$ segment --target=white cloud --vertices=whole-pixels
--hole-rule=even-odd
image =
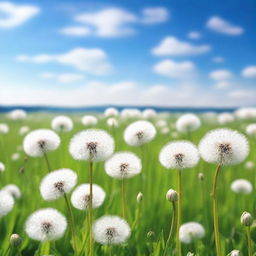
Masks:
[[[23,24],[30,19],[37,15],[40,11],[38,7],[30,5],[17,5],[10,2],[0,2],[0,28],[5,28],[3,29],[11,28],[19,26]]]
[[[217,16],[212,16],[207,22],[206,26],[210,29],[216,32],[224,34],[233,36],[237,36],[243,34],[244,31],[242,27],[234,25],[227,21]]]
[[[53,79],[57,81],[57,82],[64,83],[72,83],[80,81],[84,79],[84,76],[80,74],[70,73],[56,74],[47,72],[45,73],[40,74],[40,78],[41,77],[45,79]]]
[[[218,70],[212,71],[209,75],[209,77],[214,80],[220,81],[224,81],[229,79],[233,77],[232,71],[231,73],[230,71],[225,69],[220,69],[222,70]]]
[[[250,66],[246,67],[246,68],[242,70],[242,76],[246,78],[256,78],[256,66]]]
[[[76,26],[69,26],[71,27],[66,27],[60,30],[59,32],[62,34],[69,36],[75,36],[79,37],[86,36],[91,34],[91,29],[87,28],[88,27]]]
[[[70,66],[77,69],[91,74],[98,75],[102,75],[110,73],[112,71],[112,67],[107,58],[107,54],[101,49],[95,48],[87,49],[89,48],[76,48],[66,53],[57,55],[43,54],[33,56],[23,55],[18,56],[16,60],[24,62],[41,63],[48,63],[52,62]]]
[[[217,56],[213,58],[212,61],[216,63],[221,63],[225,62],[225,59],[224,58],[220,56]]]
[[[237,90],[231,91],[228,95],[229,97],[234,99],[237,100],[243,100],[249,104],[250,104],[251,100],[255,101],[254,102],[253,104],[255,105],[256,94],[256,90],[249,90],[251,89],[246,90],[240,89],[241,90]]]
[[[201,38],[202,36],[200,32],[194,31],[190,31],[192,32],[189,32],[187,36],[188,36],[188,38],[195,40],[197,40]]]
[[[194,45],[187,42],[181,41],[179,40],[175,37],[170,36],[165,38],[161,41],[159,45],[152,49],[152,54],[160,56],[168,56],[166,55],[175,56],[198,55],[208,52],[212,48],[208,45]]]
[[[172,78],[176,78],[185,79],[194,75],[196,69],[194,64],[190,61],[176,62],[172,60],[168,59],[166,59],[156,64],[153,68],[154,72],[160,75],[166,76]]]
[[[231,85],[232,84],[228,81],[217,81],[216,85],[215,86],[216,89],[225,89],[230,87]]]
[[[169,13],[167,9],[162,7],[150,7],[143,9],[142,12],[143,15],[141,19],[141,22],[146,24],[150,24],[161,23],[167,21],[169,17]]]

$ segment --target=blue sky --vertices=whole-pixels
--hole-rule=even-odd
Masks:
[[[252,0],[232,0],[228,1],[212,0],[151,0],[102,1],[40,0],[20,1],[0,1],[0,104],[49,105],[78,106],[98,105],[105,104],[183,106],[230,106],[255,105],[256,99],[256,2]]]

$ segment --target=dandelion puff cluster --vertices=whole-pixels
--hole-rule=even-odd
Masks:
[[[248,155],[249,151],[249,147],[248,142],[244,135],[234,130],[228,129],[216,129],[207,133],[201,140],[199,144],[199,150],[202,157],[206,162],[213,163],[221,165],[233,165],[241,163]]]
[[[97,125],[98,121],[98,119],[94,116],[90,115],[87,115],[83,116],[81,121],[84,126],[93,126]]]
[[[236,111],[235,114],[239,119],[244,120],[256,119],[256,108],[252,108],[254,107],[250,108],[241,108]]]
[[[73,123],[72,119],[67,116],[66,116],[60,115],[62,116],[58,116],[53,119],[51,123],[51,126],[53,130],[63,132],[68,132],[72,130],[73,128]]]
[[[8,192],[1,190],[0,193],[0,218],[1,218],[6,215],[13,209],[14,205],[14,199]]]
[[[11,184],[7,185],[1,190],[4,191],[8,193],[15,199],[17,199],[21,197],[21,192],[18,186],[14,184]]]
[[[185,114],[181,116],[177,119],[176,126],[177,131],[182,132],[191,132],[197,130],[201,125],[201,120],[194,114]]]
[[[123,219],[117,216],[103,216],[94,222],[93,227],[93,234],[95,241],[101,244],[121,244],[127,241],[127,240],[130,236],[131,232],[131,230],[128,223]]]
[[[156,117],[157,115],[156,111],[153,109],[147,108],[149,109],[145,109],[142,113],[142,117],[146,119],[150,119]]]
[[[115,153],[112,157],[105,162],[105,170],[108,175],[114,178],[120,179],[129,178],[139,174],[141,171],[142,166],[140,158],[135,155],[134,153],[128,152],[118,152],[120,153]]]
[[[49,201],[54,200],[62,196],[66,193],[69,193],[74,187],[77,183],[77,175],[73,170],[64,168],[62,169],[56,170],[46,175],[43,179],[40,185],[40,192],[43,199]]]
[[[22,126],[21,128],[20,126],[19,133],[21,135],[23,135],[29,132],[30,128],[27,126]]]
[[[104,112],[105,117],[115,117],[119,115],[119,113],[117,109],[115,108],[109,107],[111,108],[107,108]]]
[[[153,124],[147,121],[137,121],[135,122],[134,122],[127,127],[124,132],[124,139],[127,144],[131,146],[140,146],[145,144],[151,141],[155,138],[156,134],[156,130]]]
[[[106,122],[109,128],[110,127],[117,127],[118,126],[118,122],[116,118],[112,117],[110,118],[108,118]]]
[[[141,114],[142,115],[140,110],[135,108],[126,108],[122,110],[120,116],[121,114],[121,118],[126,119],[132,119],[141,118]]]
[[[242,179],[236,179],[238,180],[234,180],[231,185],[231,190],[236,193],[243,194],[249,194],[251,193],[253,189],[252,185],[248,180]]]
[[[5,171],[5,167],[4,163],[0,162],[0,173]]]
[[[256,136],[256,123],[252,123],[254,124],[249,124],[246,128],[246,134],[252,136]]]
[[[9,126],[7,124],[1,123],[0,124],[0,134],[7,134],[9,131]]]
[[[189,223],[185,223],[180,226],[179,234],[179,238],[182,243],[188,244],[200,239],[202,239],[205,235],[205,230],[203,226],[199,223],[195,222],[187,222]]]
[[[188,141],[174,141],[176,142],[171,142],[164,146],[160,152],[159,156],[159,160],[160,162],[165,168],[170,169],[180,169],[191,168],[195,166],[198,162],[200,158],[198,150],[196,146],[192,143]]]
[[[23,144],[23,148],[26,154],[32,157],[36,157],[41,156],[46,152],[55,150],[59,147],[60,143],[60,138],[56,133],[51,130],[47,129],[38,129],[28,133],[24,139]]]
[[[21,109],[18,109],[14,110],[8,113],[8,117],[13,120],[22,120],[26,118],[27,116],[27,115],[26,111],[25,111]]]
[[[89,207],[91,199],[90,190],[90,184],[81,184],[74,190],[71,196],[71,202],[73,206],[77,209],[82,210],[87,210]],[[98,185],[97,184],[93,184],[92,189],[92,208],[94,209],[100,207],[103,203],[105,199],[106,195],[104,190]]]
[[[52,208],[46,208],[38,210],[28,217],[28,218],[25,225],[25,231],[30,238],[34,240],[45,242],[45,241],[49,241],[56,240],[60,238],[64,235],[67,225],[67,222],[65,217],[58,211]]]
[[[231,123],[235,121],[235,118],[233,114],[226,112],[224,113],[222,113],[218,115],[218,123],[222,125]]]
[[[106,131],[102,130],[92,129],[88,129],[77,134],[72,138],[69,147],[69,151],[73,158],[77,160],[85,160],[98,162],[99,161],[103,161],[110,157],[113,154],[115,145],[112,136],[107,133]]]

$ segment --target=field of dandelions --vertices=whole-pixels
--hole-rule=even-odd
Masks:
[[[255,192],[256,172],[256,108],[242,108],[232,113],[177,114],[173,113],[157,113],[151,109],[147,109],[142,112],[136,109],[126,109],[120,112],[113,108],[109,108],[102,114],[87,113],[62,115],[45,113],[27,113],[21,110],[15,110],[9,113],[0,114],[0,256],[10,255],[27,256],[33,255],[78,256],[108,255],[113,256],[129,255],[133,256],[160,255],[219,256],[256,255],[256,223],[253,219],[256,215],[256,196]]]

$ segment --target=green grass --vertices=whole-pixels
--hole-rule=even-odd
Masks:
[[[0,219],[0,255],[4,256],[7,251],[7,255],[16,255],[14,249],[8,250],[11,233],[17,233],[23,238],[22,249],[23,256],[40,255],[38,251],[39,243],[28,238],[24,231],[24,224],[28,216],[37,209],[48,207],[56,208],[67,217],[67,211],[63,197],[53,202],[46,202],[40,197],[39,187],[40,181],[48,172],[43,158],[30,158],[26,161],[24,174],[19,172],[20,168],[24,165],[24,153],[16,147],[22,145],[23,137],[17,133],[22,125],[28,125],[31,129],[44,128],[50,128],[50,122],[53,115],[47,114],[31,114],[27,120],[17,122],[8,120],[4,116],[0,116],[0,122],[8,123],[11,131],[6,135],[0,134],[0,159],[6,166],[6,171],[0,174],[0,188],[8,184],[15,184],[19,186],[22,192],[22,197],[16,201],[15,206],[12,212]],[[146,175],[139,175],[127,181],[127,199],[128,219],[129,225],[133,223],[137,206],[136,196],[141,190],[143,194],[143,200],[141,204],[141,217],[136,228],[127,243],[121,246],[113,246],[112,255],[122,256],[127,255],[162,255],[165,242],[167,238],[171,222],[172,206],[165,198],[167,190],[171,188],[177,189],[177,172],[172,170],[166,170],[159,164],[158,157],[161,147],[172,140],[171,136],[158,133],[157,138],[143,148],[143,171]],[[239,178],[248,179],[255,186],[255,169],[246,169],[243,163],[236,166],[227,166],[222,169],[219,177],[218,188],[220,237],[222,250],[222,255],[226,255],[233,249],[241,250],[242,255],[247,255],[247,244],[244,229],[240,223],[240,217],[243,211],[250,211],[255,217],[255,191],[249,195],[234,194],[230,189],[230,185],[233,180]],[[182,212],[182,223],[190,221],[200,222],[206,228],[206,235],[204,239],[193,244],[182,246],[183,256],[190,252],[196,252],[196,256],[216,256],[214,243],[211,193],[214,170],[215,166],[201,161],[194,169],[187,169],[182,172],[183,193]],[[72,115],[76,127],[70,132],[61,135],[61,145],[57,150],[48,154],[52,169],[70,168],[76,171],[78,175],[78,184],[88,183],[88,163],[74,160],[70,155],[68,149],[69,142],[72,136],[79,131],[85,129],[81,124],[79,115]],[[94,171],[94,183],[99,184],[106,192],[106,198],[103,206],[94,211],[94,219],[104,215],[122,215],[121,191],[121,182],[106,175],[104,168],[104,163],[96,163]],[[66,256],[73,255],[70,239],[70,231],[67,230],[64,237],[51,246],[52,250],[49,254]],[[114,134],[116,145],[115,151],[131,151],[142,157],[141,149],[126,145],[123,139],[123,132],[128,122],[121,124],[116,130]],[[78,239],[82,239],[89,232],[85,224],[86,213],[73,208]],[[192,134],[191,139],[196,145],[206,132],[220,126],[204,121],[200,129]],[[251,149],[250,154],[246,161],[251,160],[255,162],[256,155],[255,138],[250,138]],[[108,255],[108,248],[95,243],[95,255]],[[235,121],[230,127],[243,132],[246,123]],[[172,256],[175,246],[175,236],[172,237],[168,254]],[[110,131],[105,124],[105,120],[101,119],[97,127]],[[21,158],[16,161],[11,160],[11,155],[19,151]],[[198,180],[198,175],[201,171],[205,177],[203,182]],[[167,119],[171,127],[175,122],[175,117]],[[256,229],[252,227],[252,237],[256,242]],[[186,135],[180,134],[177,139],[187,139]],[[152,236],[147,235],[150,230],[154,232]],[[47,250],[48,245],[43,245]]]

